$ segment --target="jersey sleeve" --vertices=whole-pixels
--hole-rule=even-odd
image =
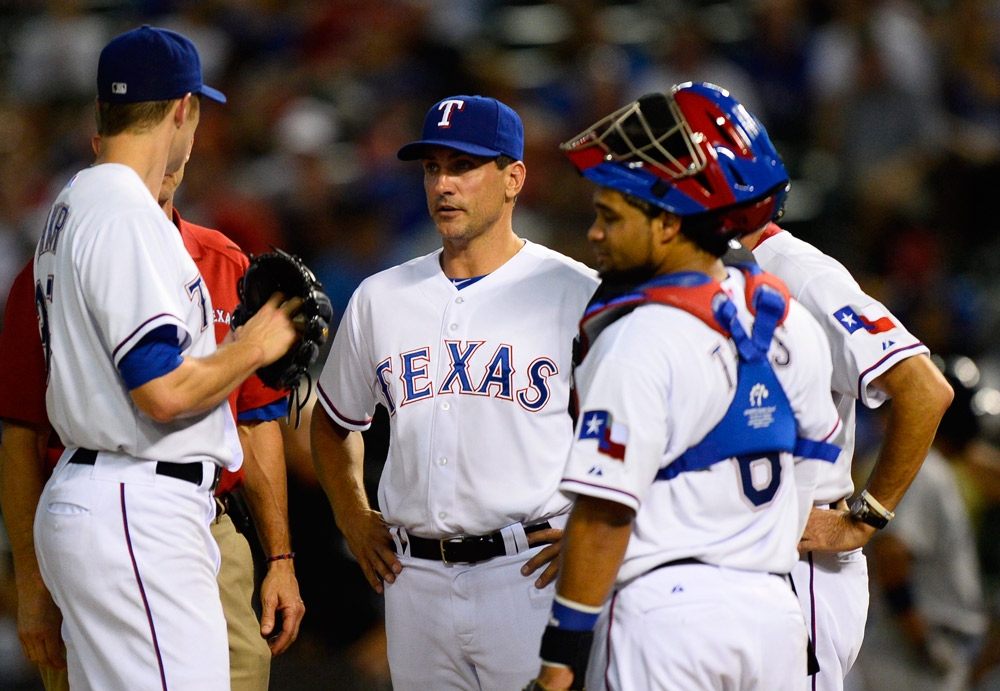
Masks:
[[[48,421],[45,402],[46,368],[35,308],[32,262],[29,262],[16,278],[8,295],[0,337],[0,417],[34,425],[47,425]]]
[[[833,360],[837,365],[832,376],[832,390],[859,400],[869,408],[876,408],[886,400],[885,393],[872,385],[873,380],[904,359],[915,355],[929,353],[928,349],[900,323],[898,319],[880,302],[864,292],[853,278],[844,271],[828,271],[810,281],[798,297],[812,314],[817,316],[829,342]]]
[[[115,365],[153,329],[169,325],[177,328],[177,340],[185,351],[193,339],[182,316],[186,307],[180,303],[181,290],[169,281],[177,272],[160,269],[162,258],[155,255],[163,248],[161,243],[142,237],[144,233],[151,236],[164,233],[163,228],[149,228],[152,224],[148,213],[122,213],[106,223],[103,232],[96,234],[79,250],[76,258],[83,294],[89,296],[88,307],[114,359]],[[105,263],[109,257],[114,257],[116,265],[110,268]],[[128,296],[121,293],[127,284],[129,291]]]
[[[351,430],[365,430],[371,425],[377,401],[373,389],[377,374],[365,343],[365,334],[370,334],[371,330],[359,313],[359,305],[362,301],[362,288],[359,288],[352,297],[342,318],[317,384],[318,400],[326,412],[340,425]]]
[[[589,495],[623,504],[637,511],[655,476],[662,458],[667,435],[664,397],[649,376],[626,363],[611,359],[604,359],[588,388],[587,398],[581,402],[581,410],[567,467],[560,489],[568,493]]]
[[[621,503],[637,511],[665,460],[677,457],[706,434],[712,425],[704,421],[721,417],[732,397],[726,383],[728,374],[721,359],[710,357],[690,357],[690,352],[705,350],[705,339],[688,340],[688,334],[709,331],[696,317],[672,308],[658,306],[641,308],[600,334],[577,373],[580,397],[580,413],[561,488],[566,493],[589,495]],[[706,390],[707,396],[677,401],[677,391]],[[673,366],[683,361],[683,369]]]

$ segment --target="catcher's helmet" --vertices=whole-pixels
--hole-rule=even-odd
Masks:
[[[788,173],[761,123],[724,89],[709,83],[685,83],[675,86],[669,94],[651,93],[605,117],[560,147],[582,174],[594,182],[633,196],[678,215],[687,216],[712,213],[718,221],[718,234],[730,238],[756,231],[779,217],[790,183]]]

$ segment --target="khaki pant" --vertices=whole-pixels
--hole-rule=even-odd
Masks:
[[[268,691],[271,656],[269,647],[260,634],[259,622],[252,606],[254,586],[254,569],[251,550],[246,539],[237,532],[229,515],[224,514],[211,525],[212,533],[219,545],[222,557],[218,580],[222,607],[227,621],[230,659],[231,691]]]
[[[40,675],[46,691],[69,691],[68,674],[66,669],[58,670],[47,667],[40,667]]]
[[[211,524],[211,531],[219,545],[221,556],[221,567],[217,578],[222,606],[227,621],[229,645],[231,684],[232,691],[268,691],[271,657],[270,650],[260,634],[259,623],[252,607],[252,599],[254,587],[254,569],[251,550],[246,539],[237,532],[231,519],[225,514]],[[41,677],[46,691],[69,691],[67,671],[41,667]]]

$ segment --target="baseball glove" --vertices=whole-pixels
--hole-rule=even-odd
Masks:
[[[280,292],[288,298],[301,297],[304,301],[294,318],[301,328],[299,341],[281,358],[269,365],[259,368],[256,373],[266,386],[276,389],[292,389],[294,398],[298,400],[298,386],[302,379],[307,379],[311,390],[311,378],[308,370],[318,357],[319,348],[327,341],[333,310],[320,282],[300,258],[273,247],[272,252],[250,257],[250,264],[236,286],[240,301],[231,318],[231,324],[234,329],[244,324],[269,300],[273,293]],[[292,408],[292,399],[289,403],[289,416]]]

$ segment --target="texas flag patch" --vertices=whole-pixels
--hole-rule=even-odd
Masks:
[[[598,440],[598,451],[618,460],[624,460],[628,436],[628,427],[613,422],[612,417],[608,411],[600,410],[592,410],[584,413],[580,429],[579,440],[594,439]]]
[[[852,306],[848,305],[841,308],[834,313],[834,317],[841,325],[845,329],[851,334],[859,330],[863,329],[872,334],[887,332],[896,328],[896,324],[887,316],[883,315],[873,319],[865,316]]]

